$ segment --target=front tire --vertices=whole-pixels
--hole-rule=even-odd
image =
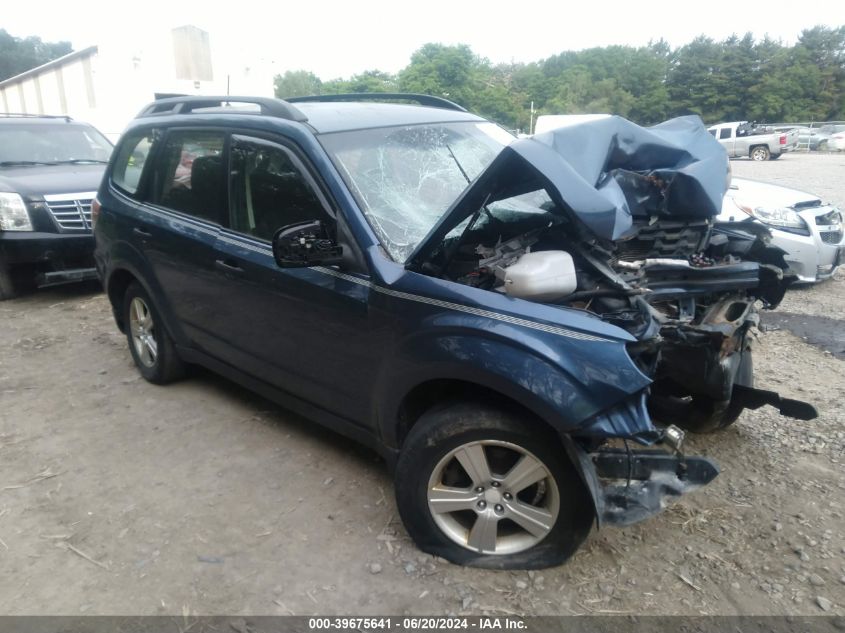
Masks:
[[[476,403],[460,402],[426,412],[408,434],[397,464],[395,486],[399,513],[408,532],[421,549],[457,564],[496,569],[535,569],[559,565],[568,559],[588,536],[595,514],[591,498],[555,433],[541,424],[505,410]]]
[[[12,299],[35,290],[37,286],[34,272],[27,266],[10,267],[7,263],[0,259],[0,301]]]
[[[662,425],[674,424],[690,432],[701,434],[713,433],[725,429],[737,421],[744,410],[743,406],[732,400],[719,401],[699,394],[684,396],[661,394],[652,396],[649,405],[649,410],[654,419]],[[739,367],[733,383],[749,387],[754,387],[753,366],[753,356],[750,348],[745,348],[742,353]]]
[[[173,342],[163,324],[158,311],[144,288],[136,282],[129,285],[124,296],[123,308],[124,326],[131,354],[140,374],[148,381],[155,384],[166,384],[181,378],[185,372],[184,362],[179,358]]]
[[[0,260],[0,301],[8,300],[17,297],[17,289],[8,266],[6,265],[4,261]]]
[[[752,160],[760,162],[769,160],[770,156],[770,152],[768,148],[764,146],[758,146],[751,148],[749,155]]]

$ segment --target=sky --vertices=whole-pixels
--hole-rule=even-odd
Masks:
[[[343,77],[373,69],[396,72],[408,64],[411,54],[425,43],[468,44],[475,53],[496,62],[534,62],[563,51],[618,44],[637,46],[662,38],[674,46],[683,45],[702,33],[717,40],[750,31],[759,39],[765,35],[793,44],[802,30],[819,24],[830,26],[845,25],[845,1],[716,0],[649,4],[630,0],[593,2],[498,0],[426,0],[411,2],[377,0],[286,2],[225,2],[185,0],[146,0],[139,2],[46,0],[23,2],[5,1],[0,26],[16,37],[36,35],[47,41],[70,40],[76,50],[114,40],[141,39],[162,29],[192,24],[209,32],[212,49],[219,53],[251,57],[281,73],[290,70],[310,70],[324,80]]]

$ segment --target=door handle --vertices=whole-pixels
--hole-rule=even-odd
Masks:
[[[147,239],[152,237],[152,233],[149,232],[137,227],[133,228],[134,229],[132,230],[135,235],[140,237],[144,239]]]
[[[241,275],[244,273],[244,269],[240,267],[232,260],[227,260],[219,259],[215,261],[215,267],[227,273],[237,275]]]

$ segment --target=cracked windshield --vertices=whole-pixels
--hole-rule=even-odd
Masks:
[[[513,138],[498,126],[488,123],[457,123],[357,131],[323,136],[322,140],[353,192],[377,235],[395,261],[404,262],[471,181],[477,177]]]

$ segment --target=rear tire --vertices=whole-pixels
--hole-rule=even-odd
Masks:
[[[570,460],[559,437],[550,429],[521,415],[473,402],[458,402],[426,412],[412,429],[403,445],[395,473],[395,488],[399,513],[408,532],[423,551],[440,556],[456,564],[495,569],[535,569],[559,565],[568,559],[587,537],[595,516],[592,500]]]
[[[752,160],[760,162],[765,161],[769,159],[770,155],[769,149],[765,146],[759,146],[751,147],[749,155]]]
[[[771,154],[770,159],[771,160],[775,160],[779,159],[782,155],[781,153],[777,154]]]
[[[185,365],[178,355],[173,342],[165,328],[158,311],[145,289],[138,282],[132,282],[128,287],[124,296],[123,307],[124,326],[131,354],[140,374],[148,381],[155,384],[166,384],[182,378],[185,373]]]

